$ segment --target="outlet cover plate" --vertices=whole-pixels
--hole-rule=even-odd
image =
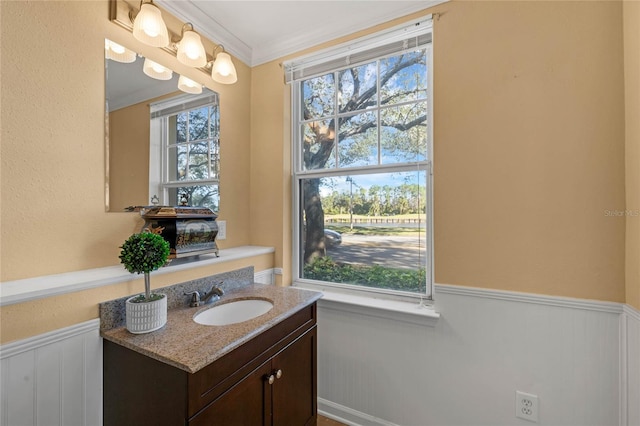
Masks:
[[[224,221],[217,221],[218,230],[217,239],[218,240],[225,240],[226,238],[226,221],[222,220]]]
[[[538,407],[539,409],[538,399],[537,395],[535,395],[519,391],[516,391],[515,406],[515,413],[516,417],[524,419],[533,422],[538,422]]]

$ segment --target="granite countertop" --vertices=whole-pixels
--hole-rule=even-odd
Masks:
[[[197,307],[178,307],[168,310],[167,324],[159,330],[145,334],[132,334],[123,326],[100,331],[103,338],[190,373],[196,372],[303,308],[310,305],[322,297],[322,293],[290,287],[279,287],[271,285],[252,284],[225,294],[218,302]],[[275,305],[269,312],[254,319],[239,323],[221,326],[210,326],[197,324],[193,319],[196,314],[217,305],[233,301],[253,298],[269,300]]]

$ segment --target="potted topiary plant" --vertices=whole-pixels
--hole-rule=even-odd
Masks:
[[[154,331],[165,325],[167,318],[167,298],[165,294],[150,293],[150,272],[156,270],[164,265],[169,257],[170,245],[161,235],[146,231],[131,235],[121,246],[120,261],[130,273],[144,274],[145,284],[145,293],[134,296],[126,300],[126,324],[129,331],[136,334]]]

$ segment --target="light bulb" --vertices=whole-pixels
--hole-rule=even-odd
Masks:
[[[227,84],[234,84],[237,80],[237,73],[230,56],[226,52],[222,52],[217,55],[212,67],[212,79],[220,83]]]
[[[133,63],[136,59],[136,53],[110,40],[105,39],[105,57],[112,60],[123,63]]]
[[[185,31],[181,40],[178,45],[177,58],[183,64],[193,67],[202,67],[206,65],[206,53],[200,37],[195,31]]]
[[[143,68],[143,72],[148,76],[160,80],[170,80],[172,77],[173,71],[147,58],[144,62]]]
[[[161,11],[153,3],[143,3],[134,21],[133,34],[135,38],[144,43],[156,47],[166,47],[169,43],[168,31],[162,18]]]
[[[194,94],[198,94],[202,93],[202,86],[194,81],[186,77],[181,75],[178,81],[178,88],[182,91],[188,93]]]

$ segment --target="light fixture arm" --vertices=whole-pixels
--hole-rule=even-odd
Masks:
[[[130,9],[128,15],[130,20],[132,24],[135,22],[135,19],[139,13],[142,7],[142,6],[145,2],[144,0],[140,0],[140,3],[138,9]],[[147,2],[155,7],[157,7],[153,2],[153,0],[150,0]]]
[[[184,37],[185,29],[188,31],[195,31],[193,24],[189,22],[187,22],[182,26],[181,33],[181,39]]]
[[[172,41],[171,46],[174,50],[177,50],[180,42],[184,39],[184,35],[185,31],[194,31],[195,33],[195,30],[192,23],[188,22],[182,26],[181,33],[179,37],[172,37]]]
[[[206,67],[207,69],[211,69],[216,58],[218,50],[221,49],[222,52],[226,52],[225,51],[224,47],[221,43],[214,48],[212,54],[212,58],[211,60],[207,62]]]

